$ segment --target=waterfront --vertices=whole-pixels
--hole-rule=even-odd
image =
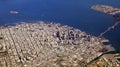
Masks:
[[[20,0],[22,1],[16,0],[7,0],[3,1],[4,0],[0,1],[0,9],[3,9],[0,12],[0,25],[10,24],[17,23],[23,21],[35,21],[39,20],[46,21],[51,21],[67,25],[71,26],[75,28],[77,28],[90,34],[98,36],[96,35],[98,35],[102,32],[107,29],[107,27],[111,26],[117,21],[110,15],[106,15],[106,14],[91,10],[91,6],[98,4],[102,4],[109,5],[120,8],[120,4],[119,6],[120,1],[118,0],[105,1],[107,0],[96,1],[92,0],[93,1],[87,0],[88,1],[80,0],[72,1],[74,0],[68,0],[64,1],[64,0],[59,1],[51,0],[52,1],[46,0],[39,0],[33,1],[35,0],[29,0],[29,3],[28,0]],[[109,32],[106,34],[104,36],[109,39],[113,43],[115,47],[119,47],[117,49],[120,49],[119,46],[120,42],[120,25],[113,31]],[[20,12],[18,13],[20,14],[16,15],[11,14],[8,12],[12,10],[15,11],[13,10]]]

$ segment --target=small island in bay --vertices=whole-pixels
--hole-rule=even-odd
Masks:
[[[19,12],[14,10],[9,11],[10,14],[19,14]]]

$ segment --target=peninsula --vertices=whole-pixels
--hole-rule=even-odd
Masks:
[[[46,23],[42,21],[38,21],[40,22],[32,23],[27,23],[23,22],[14,26],[4,26],[0,27],[0,66],[5,67],[67,67],[65,66],[74,67],[81,67],[79,66],[85,67],[92,61],[96,58],[102,55],[104,51],[107,51],[107,49],[105,49],[105,47],[103,43],[104,41],[108,41],[109,40],[104,40],[98,37],[93,36],[81,31],[81,30],[65,25],[63,25],[55,23]]]

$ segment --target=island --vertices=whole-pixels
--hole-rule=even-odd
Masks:
[[[105,5],[95,5],[90,8],[97,11],[103,12],[107,14],[114,15],[118,13],[120,13],[120,8],[115,8],[111,6]]]
[[[12,10],[8,13],[13,14],[19,14],[19,12],[14,10]]]

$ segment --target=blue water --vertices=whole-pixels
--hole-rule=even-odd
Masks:
[[[116,7],[120,8],[120,0],[0,0],[0,25],[11,24],[18,23],[22,21],[27,21],[25,22],[34,21],[40,21],[38,20],[46,21],[55,22],[71,26],[75,28],[77,28],[88,33],[89,34],[97,36],[102,32],[108,28],[110,26],[116,22],[116,20],[110,15],[105,14],[100,12],[95,11],[91,9],[90,10],[91,6],[98,4],[110,5]],[[104,37],[108,38],[116,49],[118,50],[116,51],[120,51],[120,24],[116,29],[104,35]],[[13,15],[8,12],[12,10],[15,10],[19,12],[21,12],[17,15]]]

